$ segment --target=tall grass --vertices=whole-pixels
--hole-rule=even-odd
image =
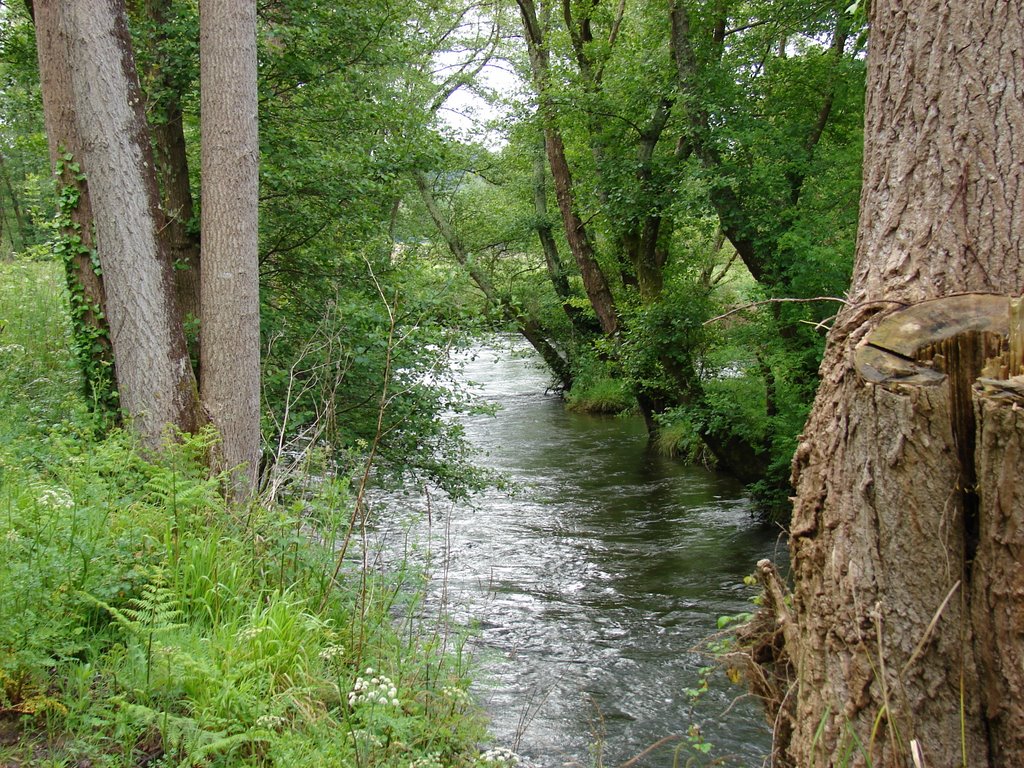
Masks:
[[[336,552],[325,544],[351,515],[346,495],[328,492],[298,504],[233,509],[225,506],[201,461],[214,436],[206,433],[182,439],[156,461],[142,457],[129,433],[96,436],[70,354],[57,270],[49,264],[0,264],[0,735],[0,765],[117,766],[467,766],[496,764],[477,747],[485,736],[481,717],[466,694],[468,680],[464,657],[410,631],[413,620],[400,609],[417,601],[397,598],[411,578],[363,570],[358,558],[345,563],[336,582],[329,579]]]

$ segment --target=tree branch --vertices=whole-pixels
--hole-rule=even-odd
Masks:
[[[749,303],[732,309],[720,315],[710,318],[701,324],[705,326],[740,312],[765,305],[783,303],[812,303],[826,301],[836,302],[848,306],[849,302],[844,299],[836,297],[820,296],[822,297],[804,298],[773,298]]]

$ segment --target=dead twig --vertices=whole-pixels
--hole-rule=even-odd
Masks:
[[[813,303],[817,302],[828,301],[849,305],[849,302],[842,298],[825,296],[820,297],[806,298],[772,298],[749,303],[732,309],[720,315],[711,318],[705,321],[702,325],[706,326],[737,313],[758,307],[764,305],[782,303]]]
[[[679,740],[682,737],[678,735],[670,735],[662,738],[655,742],[633,757],[620,765],[619,768],[633,768],[639,761],[658,748],[673,741]]]

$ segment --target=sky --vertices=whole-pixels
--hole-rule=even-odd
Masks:
[[[512,65],[496,55],[476,76],[477,88],[461,87],[450,96],[438,113],[439,120],[453,132],[462,141],[477,141],[491,148],[499,148],[506,143],[502,128],[503,118],[511,109],[500,102],[522,101],[524,90],[524,84],[514,71]],[[453,73],[468,56],[473,46],[467,43],[466,48],[439,53],[435,58],[435,80],[441,82]],[[465,39],[484,40],[491,32],[491,21],[478,17],[465,19],[463,35]],[[499,97],[488,101],[475,91],[492,92]]]

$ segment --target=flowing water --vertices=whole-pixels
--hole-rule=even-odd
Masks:
[[[469,646],[478,660],[476,695],[489,711],[497,744],[515,749],[537,766],[619,765],[665,737],[677,736],[638,761],[636,766],[683,766],[695,754],[686,737],[694,724],[714,750],[697,763],[760,767],[770,746],[770,733],[757,706],[721,675],[695,705],[685,689],[697,687],[708,658],[699,651],[703,641],[716,631],[716,618],[751,609],[751,590],[742,583],[760,557],[784,557],[778,536],[753,522],[741,488],[729,479],[649,453],[642,421],[568,413],[559,398],[546,392],[548,377],[516,344],[478,348],[465,364],[465,374],[480,397],[501,407],[496,416],[465,417],[466,438],[482,452],[482,463],[506,474],[519,488],[511,497],[495,489],[465,505],[431,509],[431,548],[443,552],[434,602],[442,602],[455,621],[477,627]],[[425,516],[411,533],[415,538],[429,535]]]

